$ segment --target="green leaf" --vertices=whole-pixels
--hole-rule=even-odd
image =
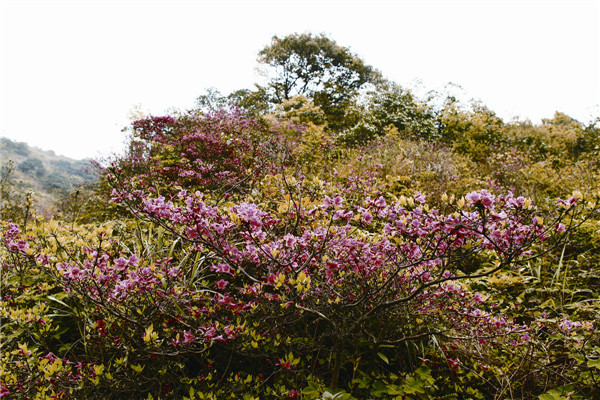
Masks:
[[[68,308],[70,308],[66,303],[58,299],[54,296],[47,296],[48,299],[56,302]]]
[[[425,380],[427,383],[432,384],[435,382],[435,378],[431,376],[431,371],[429,368],[425,367],[420,367],[416,372],[421,380]]]
[[[378,352],[377,355],[387,364],[389,364],[389,360],[385,355],[380,352]]]
[[[542,400],[567,400],[567,398],[561,395],[557,394],[550,393],[546,393],[539,396],[539,399]]]
[[[550,339],[562,339],[564,336],[562,334],[558,333],[559,334],[554,334],[549,336]]]
[[[588,360],[587,365],[587,366],[591,368],[593,367],[599,369],[600,369],[600,357],[599,359],[593,360]]]
[[[571,354],[570,356],[576,361],[578,365],[582,364],[585,360],[584,356],[583,356],[579,354]]]
[[[142,372],[145,367],[146,366],[136,365],[131,364],[131,367],[135,372],[140,373]]]

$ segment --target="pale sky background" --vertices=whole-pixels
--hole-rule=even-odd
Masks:
[[[256,55],[273,37],[296,32],[325,33],[339,44],[347,47],[389,78],[406,87],[420,87],[419,91],[440,90],[449,82],[461,85],[464,99],[477,98],[507,121],[516,116],[538,123],[558,110],[586,123],[600,114],[600,0],[576,1],[527,0],[513,1],[384,1],[284,0],[262,1],[126,1],[58,1],[0,0],[0,135],[74,158],[95,157],[120,150],[125,137],[121,130],[128,122],[128,115],[134,105],[159,116],[170,108],[189,109],[206,88],[215,87],[225,94],[237,89],[250,88],[262,79],[257,70]]]

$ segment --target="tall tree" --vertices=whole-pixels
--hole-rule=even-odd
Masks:
[[[309,33],[299,34],[295,33],[282,38],[274,36],[271,43],[258,53],[258,61],[271,67],[272,71],[271,79],[268,85],[275,103],[281,103],[297,95],[304,95],[310,99],[323,110],[329,125],[333,129],[340,129],[344,126],[343,122],[346,109],[353,101],[357,93],[363,86],[376,80],[379,74],[374,68],[366,64],[349,50],[323,35],[314,36]]]

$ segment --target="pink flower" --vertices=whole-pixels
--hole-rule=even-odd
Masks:
[[[18,249],[22,252],[26,252],[29,248],[30,247],[28,243],[24,240],[19,240],[17,245]]]
[[[219,289],[225,289],[229,282],[222,279],[217,282],[216,282],[215,286]]]
[[[277,276],[274,274],[270,274],[267,278],[267,282],[272,285],[274,285],[277,281]]]
[[[323,200],[323,202],[321,206],[324,210],[327,210],[332,204],[332,199],[327,196],[325,196]]]
[[[449,357],[447,358],[449,367],[453,369],[457,370],[460,364],[458,359],[453,359]]]
[[[292,235],[288,233],[283,238],[285,242],[285,246],[288,248],[292,248],[297,241],[297,238]]]
[[[426,202],[426,198],[421,192],[417,192],[414,197],[414,200],[417,202],[422,204]]]
[[[7,387],[2,383],[0,383],[0,398],[11,395]]]
[[[232,211],[239,217],[241,221],[248,223],[254,228],[259,228],[263,226],[262,220],[267,214],[263,211],[259,209],[256,205],[245,202],[231,208]]]
[[[465,198],[469,203],[474,204],[480,204],[489,209],[493,206],[494,202],[494,196],[485,190],[482,190],[478,192],[472,192],[466,195]]]
[[[123,271],[127,268],[128,262],[125,258],[121,257],[114,261],[115,265],[115,269],[119,271]]]
[[[195,338],[194,334],[190,331],[184,331],[183,336],[183,343],[185,344],[193,342],[195,339]]]
[[[465,199],[470,203],[475,204],[480,198],[480,196],[478,192],[471,192],[465,196]]]
[[[204,332],[205,338],[207,340],[212,340],[214,337],[216,333],[216,329],[213,327],[211,327]]]
[[[343,217],[344,215],[344,210],[340,210],[342,209],[338,210],[334,213],[333,220],[337,220]]]
[[[222,263],[220,263],[215,266],[216,265],[212,265],[210,268],[214,271],[231,275],[233,275],[231,268],[229,265]]]
[[[71,267],[65,274],[66,276],[72,279],[77,279],[79,276],[80,278],[81,271],[80,269],[76,267]]]
[[[129,259],[128,264],[130,265],[137,266],[139,262],[140,261],[138,257],[134,254]]]
[[[279,359],[279,362],[275,365],[277,366],[281,366],[286,369],[289,370],[291,369],[291,362],[287,361],[282,360],[284,359]]]
[[[235,330],[232,328],[235,328],[231,325],[229,325],[224,328],[224,331],[228,339],[234,338],[235,336]]]
[[[336,195],[333,201],[333,205],[336,207],[341,207],[343,202],[343,198],[338,195]]]

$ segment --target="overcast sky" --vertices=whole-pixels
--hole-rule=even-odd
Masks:
[[[262,79],[257,71],[256,54],[275,35],[282,36],[296,32],[324,33],[341,45],[346,46],[389,78],[406,87],[418,87],[420,91],[440,90],[449,82],[461,85],[464,98],[477,98],[507,121],[516,116],[536,123],[560,110],[585,123],[600,114],[600,0],[534,1],[530,0],[508,1],[378,1],[374,0],[264,1],[126,1],[56,1],[0,0],[0,135],[75,158],[100,156],[121,149],[124,137],[120,130],[127,124],[129,111],[136,105],[154,114],[162,114],[170,108],[188,109],[206,88],[214,87],[225,93],[238,89],[249,88]]]

